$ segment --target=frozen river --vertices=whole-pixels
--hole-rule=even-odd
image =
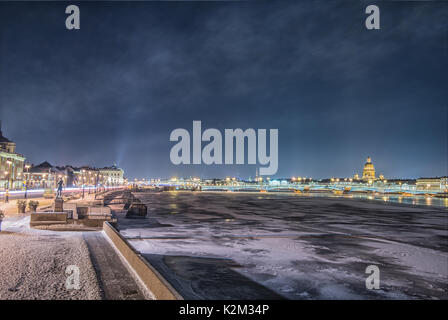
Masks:
[[[396,204],[354,199],[315,197],[284,193],[169,192],[155,193],[135,193],[149,208],[148,218],[141,220],[125,219],[122,213],[118,214],[120,232],[130,240],[133,246],[161,271],[185,297],[195,299],[230,299],[234,298],[267,299],[285,298],[292,299],[448,299],[448,210],[435,207],[414,207],[404,204]],[[380,271],[380,288],[376,290],[366,288],[366,268],[370,265],[377,265]]]

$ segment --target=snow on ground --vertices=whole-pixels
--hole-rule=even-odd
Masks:
[[[0,223],[0,300],[7,299],[100,299],[101,295],[95,271],[90,259],[89,252],[81,232],[60,232],[29,229],[29,216],[18,216],[5,219]],[[68,265],[76,265],[80,272],[80,289],[68,289],[65,285],[67,280],[66,269]]]
[[[448,299],[448,211],[442,208],[430,207],[423,208],[406,205],[326,197],[308,197],[296,194],[280,193],[171,192],[155,193],[135,193],[149,208],[149,218],[142,220],[131,220],[119,215],[120,232],[131,240],[132,245],[143,254],[167,256],[181,256],[229,259],[237,264],[233,270],[289,299]],[[380,290],[366,290],[366,267],[373,264],[380,268]]]

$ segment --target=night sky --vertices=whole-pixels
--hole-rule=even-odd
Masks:
[[[245,178],[255,175],[255,165],[177,165],[170,164],[169,152],[174,143],[169,141],[170,132],[178,127],[192,131],[192,120],[201,120],[203,129],[248,128],[279,128],[279,167],[276,177],[306,176],[315,178],[352,176],[360,172],[367,156],[371,156],[377,171],[387,178],[447,175],[448,69],[448,2],[380,2],[342,1],[298,3],[294,1],[201,2],[81,2],[59,3],[27,2],[0,2],[0,114],[4,135],[17,143],[17,151],[36,164],[46,160],[53,164],[104,166],[116,163],[123,168],[129,178],[144,177],[199,176],[203,177],[234,176]],[[65,27],[65,6],[78,3],[81,11],[81,30],[68,31]],[[381,30],[368,31],[365,27],[365,6],[377,3],[381,10]]]

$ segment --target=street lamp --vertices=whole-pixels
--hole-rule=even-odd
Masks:
[[[95,196],[95,200],[97,195],[98,180],[98,175],[96,172],[95,177],[95,192],[94,190]]]
[[[82,184],[82,197],[84,200],[85,194],[85,178],[84,173],[85,175],[85,170],[83,170],[85,169],[81,170],[82,176],[81,174],[82,178],[81,180]]]
[[[5,199],[5,203],[8,203],[9,201],[9,171],[5,171],[4,173],[5,175],[7,186],[6,184]]]
[[[88,194],[90,194],[90,190],[91,178],[91,173],[89,170],[88,175],[89,175],[87,179],[88,183],[89,190],[88,188]]]
[[[5,172],[7,175],[7,186],[5,194],[5,202],[9,202],[9,191],[10,185],[11,171],[11,167],[12,161],[8,160],[6,162],[8,165],[8,171],[5,171]],[[13,168],[14,170],[14,167]]]
[[[29,177],[29,173],[30,165],[28,164],[24,166],[27,171],[25,179],[25,191],[24,198],[27,199],[27,193],[28,185]]]

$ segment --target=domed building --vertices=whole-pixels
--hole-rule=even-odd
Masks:
[[[363,169],[362,179],[367,181],[370,180],[375,180],[375,169],[370,157],[368,157]]]

